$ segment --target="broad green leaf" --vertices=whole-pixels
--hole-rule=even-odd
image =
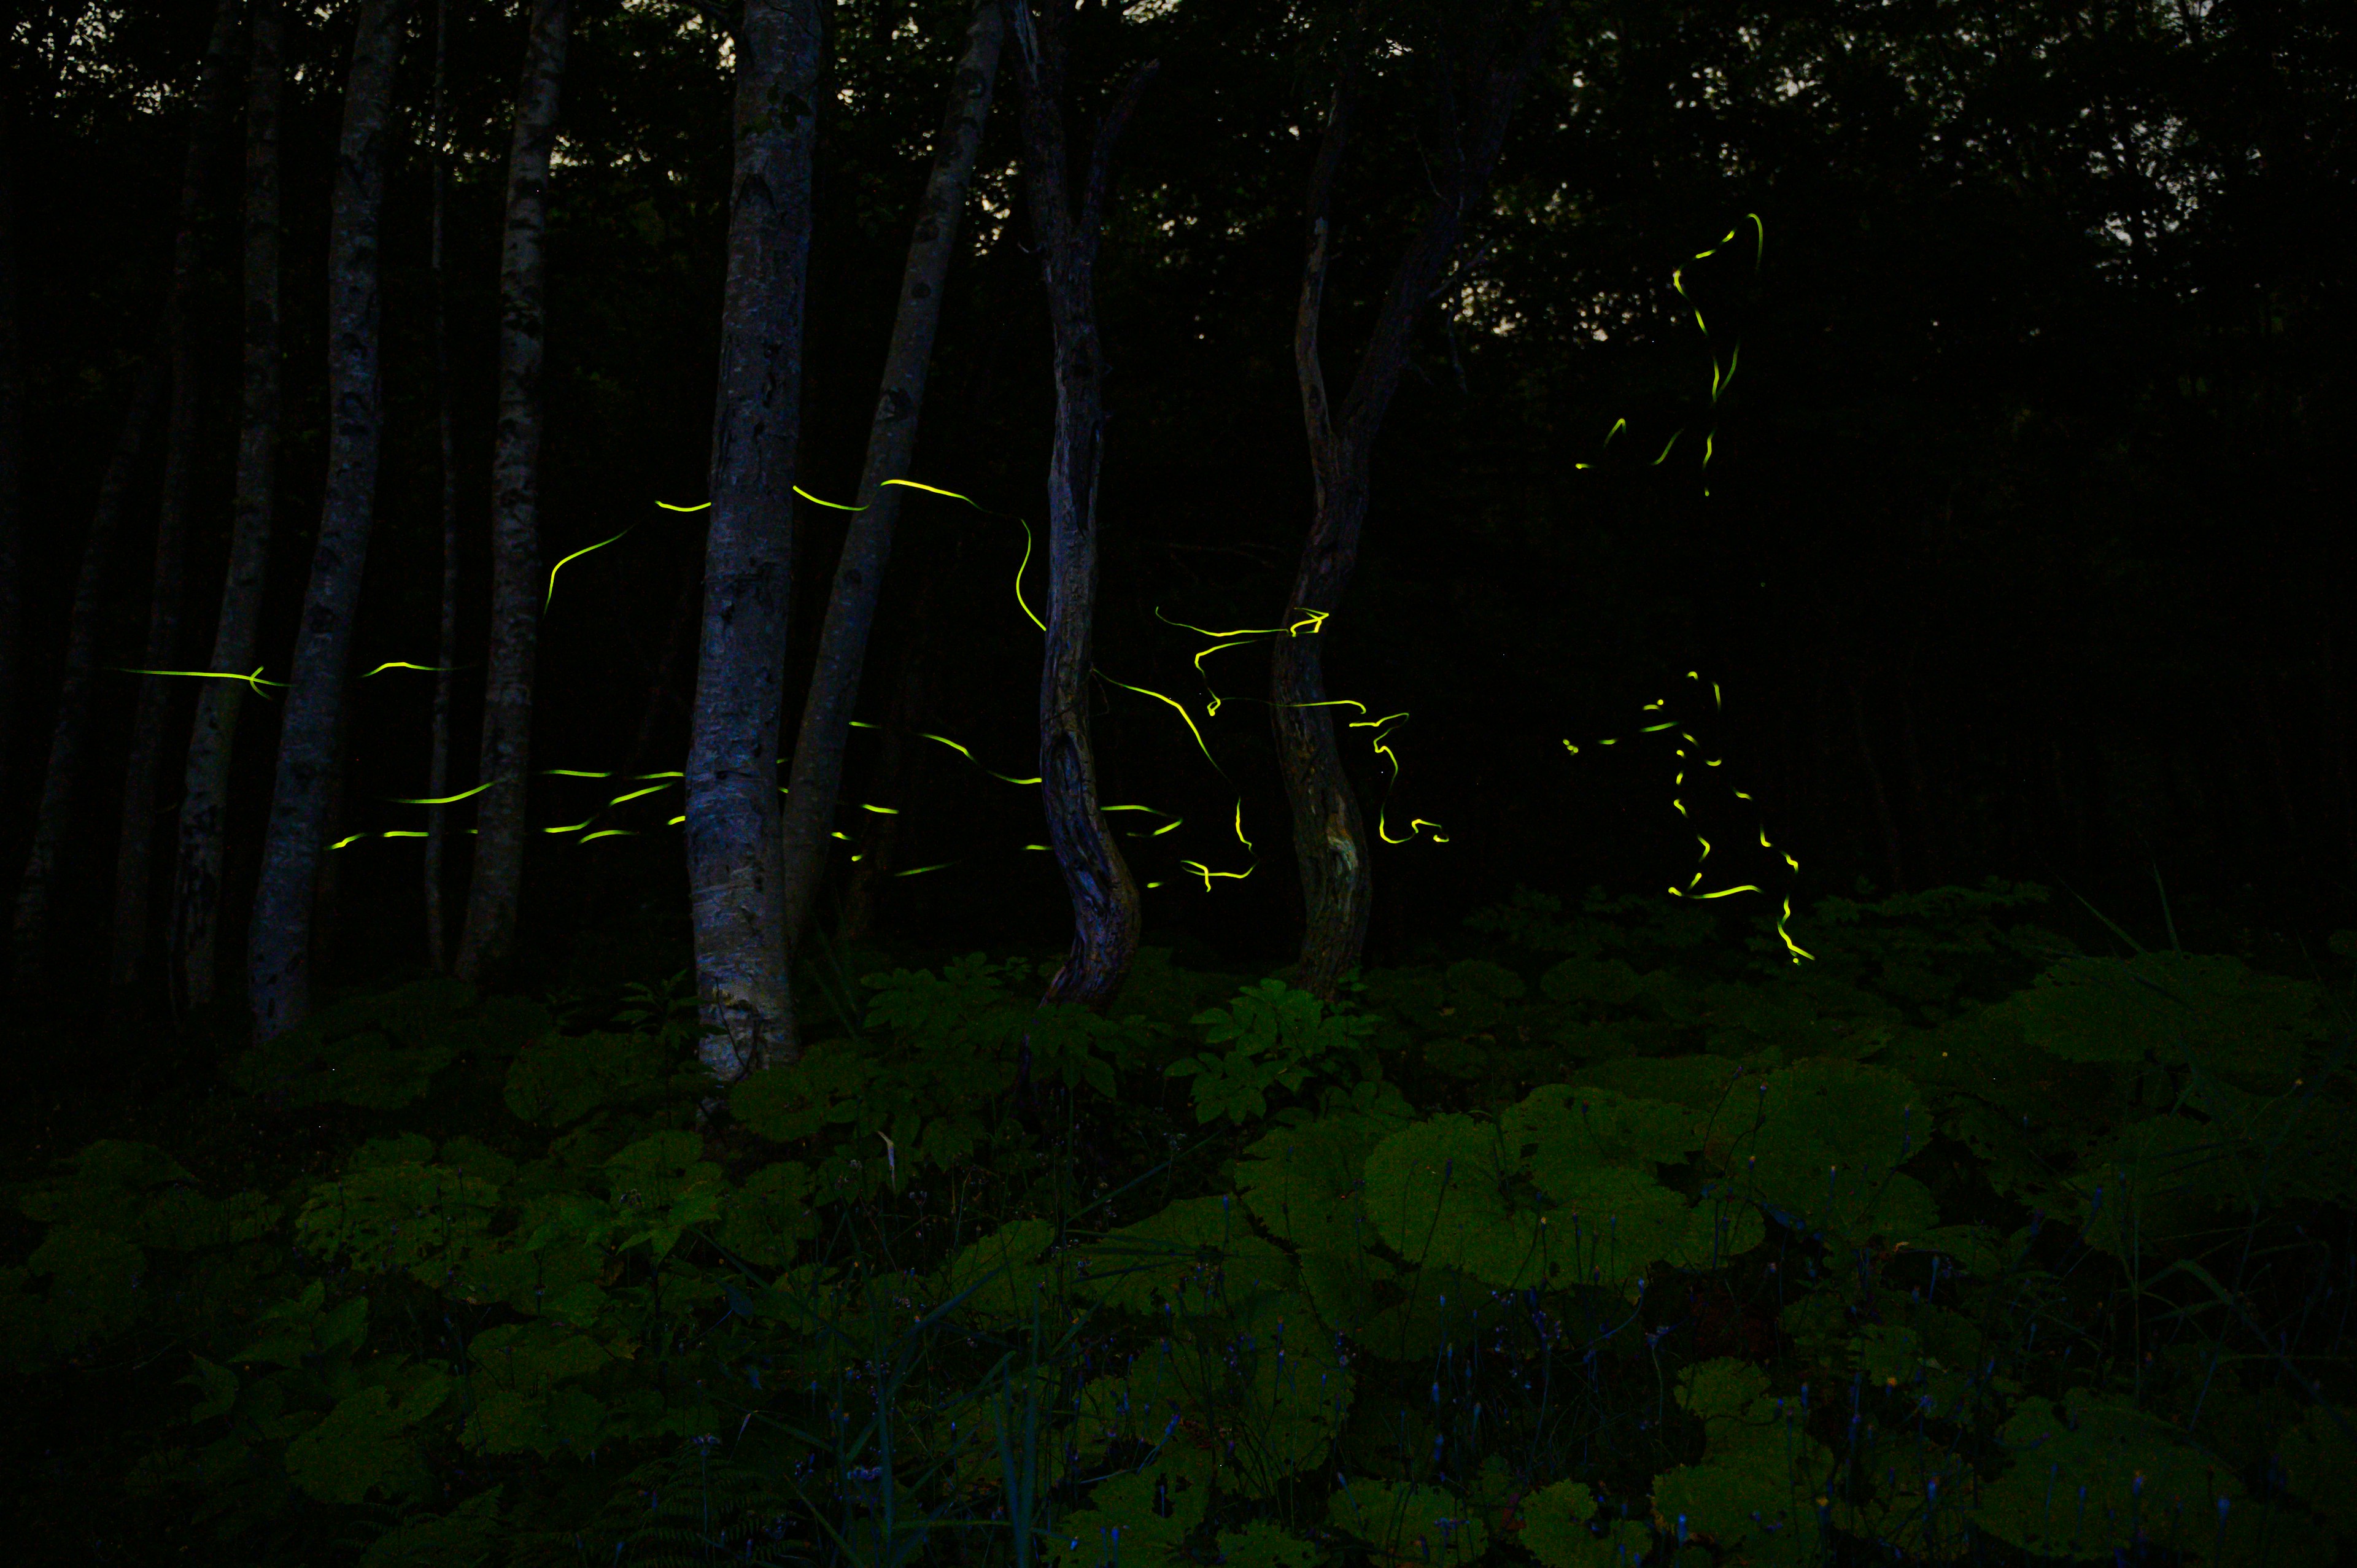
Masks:
[[[1266,1520],[1254,1520],[1236,1531],[1222,1531],[1219,1538],[1220,1557],[1224,1568],[1313,1568],[1325,1555],[1323,1547]]]
[[[1367,1160],[1365,1206],[1382,1240],[1412,1263],[1458,1269],[1491,1283],[1509,1286],[1540,1283],[1546,1277],[1548,1261],[1534,1209],[1510,1203],[1504,1187],[1521,1165],[1495,1125],[1461,1115],[1442,1115],[1387,1135]]]
[[[614,1353],[587,1335],[571,1332],[545,1319],[534,1323],[505,1325],[484,1331],[468,1343],[468,1354],[472,1372],[473,1408],[461,1439],[470,1448],[484,1454],[537,1453],[546,1456],[568,1446],[585,1450],[596,1444],[603,1423],[604,1407],[582,1390],[565,1386],[599,1370],[614,1359]]]
[[[1049,1274],[1039,1263],[1055,1239],[1055,1227],[1046,1219],[1026,1219],[1009,1222],[962,1250],[951,1265],[947,1283],[952,1296],[971,1292],[964,1309],[985,1323],[1021,1322],[1046,1305],[1042,1294]]]
[[[1717,1055],[1663,1057],[1645,1056],[1598,1062],[1582,1069],[1578,1076],[1581,1083],[1614,1090],[1633,1098],[1667,1101],[1706,1112],[1717,1111],[1728,1098],[1742,1069],[1740,1062]]]
[[[446,1515],[414,1517],[404,1520],[371,1543],[360,1558],[360,1568],[478,1568],[490,1560],[497,1546],[500,1529],[500,1504],[504,1486],[496,1486],[464,1501]]]
[[[520,1120],[544,1126],[561,1128],[602,1107],[630,1104],[657,1098],[665,1093],[671,1063],[662,1040],[641,1033],[599,1033],[578,1036],[545,1035],[522,1050],[510,1066],[504,1087],[505,1104]]]
[[[1550,1178],[1561,1173],[1603,1165],[1622,1166],[1650,1174],[1662,1165],[1681,1162],[1704,1145],[1703,1117],[1684,1105],[1633,1098],[1610,1089],[1547,1084],[1501,1116],[1501,1130],[1509,1143],[1528,1151],[1533,1179],[1544,1189],[1551,1189]]]
[[[1355,1113],[1341,1113],[1270,1132],[1250,1145],[1237,1167],[1236,1180],[1247,1209],[1275,1235],[1306,1248],[1331,1251],[1356,1248],[1369,1222],[1359,1200],[1367,1157],[1400,1123],[1394,1119]]]
[[[766,1165],[722,1200],[722,1219],[716,1239],[720,1245],[762,1267],[775,1269],[791,1262],[798,1243],[817,1234],[817,1220],[810,1207],[814,1187],[809,1168],[798,1162],[781,1162]]]
[[[323,1502],[354,1504],[374,1490],[395,1495],[418,1491],[427,1481],[410,1429],[440,1408],[452,1386],[440,1372],[413,1368],[393,1386],[368,1386],[342,1398],[324,1420],[289,1442],[284,1459],[288,1478],[305,1493]]]
[[[2130,1063],[2152,1059],[2169,1064],[2189,1063],[2262,1091],[2281,1091],[2299,1074],[2303,1047],[2321,1036],[2321,993],[2311,983],[2254,974],[2238,959],[2169,952],[2146,952],[2130,959],[2073,958],[2051,967],[2013,1002],[2029,1042],[2066,1061]]]
[[[1329,1505],[1329,1519],[1336,1526],[1373,1545],[1383,1561],[1434,1565],[1469,1564],[1479,1560],[1488,1546],[1486,1529],[1459,1498],[1439,1487],[1361,1477],[1351,1480],[1332,1496]]]
[[[321,1257],[349,1258],[357,1268],[374,1273],[406,1271],[427,1284],[441,1284],[487,1235],[499,1201],[498,1189],[488,1182],[440,1165],[381,1165],[351,1172],[317,1188],[297,1217],[296,1230],[301,1244]]]
[[[1654,1513],[1674,1535],[1706,1534],[1726,1549],[1741,1543],[1747,1551],[1779,1562],[1804,1543],[1811,1552],[1817,1548],[1816,1497],[1832,1469],[1832,1456],[1806,1433],[1798,1402],[1770,1397],[1767,1373],[1742,1362],[1721,1359],[1700,1363],[1679,1374],[1681,1403],[1705,1424],[1706,1446],[1701,1463],[1674,1467],[1655,1481]]]
[[[1999,1434],[2013,1460],[2003,1475],[1981,1487],[1975,1521],[1990,1535],[2042,1556],[2066,1558],[2108,1557],[2116,1551],[2145,1547],[2209,1555],[2219,1530],[2219,1500],[2227,1500],[2230,1515],[2243,1490],[2231,1469],[2186,1442],[2180,1430],[2115,1397],[2075,1390],[2062,1408],[2040,1396],[2024,1400]]]
[[[1524,1497],[1517,1509],[1521,1527],[1514,1538],[1545,1568],[1635,1568],[1654,1542],[1651,1524],[1633,1520],[1596,1519],[1596,1503],[1587,1487],[1576,1480],[1561,1480]]]

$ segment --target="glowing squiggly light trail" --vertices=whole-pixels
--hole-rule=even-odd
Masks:
[[[1684,889],[1673,886],[1666,889],[1670,896],[1706,901],[1749,892],[1766,894],[1766,889],[1749,883],[1698,893],[1705,875],[1704,865],[1713,852],[1710,841],[1697,831],[1695,835],[1701,850],[1697,859],[1697,870]],[[1781,911],[1774,925],[1778,937],[1784,942],[1795,963],[1814,957],[1794,942],[1787,929],[1792,911],[1789,893],[1783,897]],[[1681,742],[1674,754],[1682,761],[1689,757],[1688,747],[1699,747],[1694,737],[1675,719],[1643,726],[1638,733],[1645,735],[1675,730]],[[1673,793],[1672,805],[1683,818],[1692,821],[1681,794]],[[1718,683],[1710,682],[1715,709],[1723,709],[1723,697]],[[1682,789],[1685,780],[1685,768],[1680,767],[1674,776],[1674,791]],[[1642,711],[1658,712],[1667,707],[1666,698],[1642,704]],[[1797,859],[1786,851],[1781,856],[1796,877],[1800,868]],[[1758,803],[1750,794],[1730,788],[1730,794],[1756,807]],[[1760,847],[1774,850],[1762,824],[1758,830]],[[1706,768],[1720,768],[1724,758],[1698,758]],[[1580,748],[1567,738],[1562,742],[1568,753],[1576,756]],[[1615,738],[1598,740],[1599,746],[1615,745]],[[1700,681],[1698,671],[1689,671],[1687,679]]]
[[[261,689],[264,686],[285,686],[285,682],[263,680],[261,672],[264,667],[258,667],[248,675],[229,671],[160,670],[117,667],[123,672],[171,677],[231,680],[248,683],[256,695],[267,699],[267,693]]]

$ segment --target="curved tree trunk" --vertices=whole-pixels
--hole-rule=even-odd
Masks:
[[[1015,27],[1024,57],[1023,121],[1027,185],[1049,300],[1056,407],[1048,482],[1049,596],[1039,699],[1040,770],[1048,833],[1072,902],[1076,929],[1070,953],[1047,989],[1046,1001],[1099,1006],[1116,991],[1136,951],[1142,925],[1138,888],[1101,812],[1087,710],[1098,558],[1095,503],[1103,440],[1104,370],[1094,309],[1093,274],[1113,147],[1157,66],[1149,61],[1134,75],[1098,126],[1076,214],[1068,199],[1063,99],[1071,0],[1048,0],[1036,32],[1019,0]]]
[[[450,402],[444,250],[447,170],[445,154],[447,0],[436,0],[436,52],[432,123],[435,140],[430,254],[440,492],[442,562],[436,678],[432,710],[427,799],[441,800],[447,794],[451,711],[455,672],[458,572],[457,508],[453,414]],[[449,971],[443,886],[448,807],[428,806],[423,875],[429,968],[438,975]]]
[[[478,799],[478,829],[468,903],[455,970],[470,981],[504,963],[512,952],[518,913],[540,588],[539,510],[547,191],[572,0],[536,0],[517,100],[510,160],[502,259],[499,415],[493,461],[492,601],[479,780],[490,785]]]
[[[792,1050],[776,778],[791,557],[793,467],[798,433],[820,27],[817,0],[747,0],[737,33],[736,145],[726,280],[710,474],[704,603],[693,731],[685,774],[685,841],[705,1061],[725,1084]]]
[[[315,893],[352,623],[369,544],[382,433],[379,245],[386,127],[399,35],[400,0],[364,0],[358,18],[331,208],[328,306],[328,457],[322,516],[289,675],[272,802],[250,930],[248,997],[257,1037],[271,1038],[301,1019],[309,1009],[309,964]]]
[[[1305,274],[1295,334],[1296,361],[1315,479],[1315,516],[1302,551],[1284,623],[1294,626],[1313,613],[1321,620],[1340,609],[1355,561],[1369,497],[1370,467],[1375,439],[1404,369],[1415,315],[1437,293],[1466,219],[1486,192],[1513,105],[1561,9],[1550,4],[1514,48],[1499,54],[1504,5],[1491,6],[1468,63],[1478,89],[1464,124],[1450,123],[1452,158],[1436,170],[1436,201],[1390,276],[1373,328],[1338,419],[1329,405],[1318,342],[1332,180],[1346,137],[1353,81],[1348,70],[1335,94],[1312,177]],[[1312,628],[1276,639],[1272,662],[1271,703],[1278,759],[1290,802],[1296,855],[1306,905],[1306,926],[1297,983],[1329,998],[1360,959],[1366,937],[1372,886],[1361,814],[1340,756],[1321,673],[1325,636]]]
[[[281,0],[254,0],[250,33],[243,224],[242,405],[231,542],[209,671],[241,675],[252,670],[274,513],[280,395],[279,138],[284,18]],[[230,768],[236,728],[248,690],[232,679],[201,681],[184,776],[175,891],[174,938],[186,1007],[201,1008],[213,998],[218,972],[217,945]]]
[[[885,482],[906,478],[911,460],[946,274],[955,251],[966,191],[988,112],[1005,28],[1001,0],[976,0],[966,52],[957,70],[908,254],[899,302],[856,503],[863,509],[851,517],[833,585],[796,742],[788,793],[782,807],[783,879],[790,960],[812,917],[838,797],[845,748],[899,503],[900,489]]]
[[[82,766],[98,667],[98,642],[114,547],[138,464],[166,390],[166,366],[155,359],[141,371],[125,420],[102,481],[70,607],[63,673],[43,785],[13,919],[14,983],[19,993],[40,989],[54,894],[80,799]]]

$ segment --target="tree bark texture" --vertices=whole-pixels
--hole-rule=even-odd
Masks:
[[[183,170],[163,327],[171,382],[143,667],[153,671],[177,665],[185,589],[186,521],[193,478],[202,392],[190,308],[200,256],[198,220],[233,96],[239,0],[220,0],[206,50]],[[136,982],[147,944],[159,781],[166,747],[167,715],[178,689],[176,678],[150,673],[140,678],[127,754],[118,834],[110,983],[118,992]]]
[[[1073,905],[1075,933],[1068,957],[1048,987],[1045,1001],[1097,1006],[1110,998],[1125,974],[1140,940],[1142,918],[1137,886],[1103,816],[1088,722],[1088,681],[1092,670],[1092,621],[1098,574],[1097,485],[1102,454],[1104,370],[1094,306],[1093,274],[1114,145],[1157,66],[1151,61],[1135,73],[1097,128],[1076,212],[1069,199],[1063,103],[1071,0],[1048,0],[1036,29],[1023,0],[1018,0],[1014,23],[1023,59],[1024,166],[1050,314],[1055,408],[1048,484],[1049,595],[1039,697],[1040,771],[1048,834]]]
[[[725,1084],[791,1052],[794,1035],[786,960],[777,767],[792,543],[792,485],[798,433],[820,30],[817,0],[747,0],[736,38],[735,158],[721,351],[711,462],[698,679],[685,779],[684,832],[705,1062]]]
[[[69,616],[68,642],[43,786],[13,917],[14,981],[18,993],[39,989],[54,896],[77,811],[98,666],[98,646],[115,545],[137,468],[166,389],[167,368],[161,359],[150,360],[140,373],[124,423],[102,478]]]
[[[387,117],[399,37],[400,0],[364,0],[358,19],[331,207],[328,303],[328,456],[322,516],[291,664],[274,788],[250,931],[248,997],[257,1038],[274,1037],[308,1012],[311,923],[351,628],[369,542],[382,434],[379,247]]]
[[[0,105],[0,801],[4,801],[16,771],[16,723],[23,635],[21,503],[24,457],[22,347],[16,285],[14,194],[15,135],[9,108]]]
[[[284,23],[283,0],[255,0],[250,24],[242,277],[242,349],[240,426],[230,548],[208,670],[240,676],[253,669],[258,621],[274,518],[281,390],[279,239],[279,123],[283,87],[282,48]],[[196,714],[185,764],[172,924],[185,1006],[207,1006],[215,994],[229,779],[235,734],[248,689],[233,679],[210,679],[199,682]]]
[[[448,166],[443,149],[446,134],[447,0],[437,0],[432,125],[435,141],[430,253],[440,491],[442,564],[436,677],[431,722],[427,798],[439,800],[448,793],[451,712],[455,672],[458,572],[457,506],[453,413],[450,400],[444,248]],[[429,968],[436,974],[447,973],[449,959],[444,901],[444,882],[448,807],[429,805],[423,859],[423,884]]]
[[[455,968],[471,981],[503,964],[512,952],[518,917],[537,625],[541,608],[539,514],[547,201],[550,163],[567,47],[572,0],[535,0],[512,131],[502,254],[499,403],[492,472],[492,597],[479,781],[491,786],[477,798],[477,834],[468,908]]]
[[[866,447],[863,474],[831,592],[793,753],[788,794],[782,805],[783,880],[790,960],[812,918],[837,803],[845,746],[902,491],[886,481],[905,478],[910,467],[946,275],[955,252],[968,185],[987,116],[1004,33],[1003,0],[976,0],[966,52],[957,68],[908,254],[899,302]]]
[[[1339,413],[1329,406],[1318,338],[1328,257],[1330,188],[1347,135],[1353,83],[1348,72],[1333,99],[1313,172],[1308,214],[1307,258],[1295,335],[1295,356],[1315,482],[1313,520],[1302,550],[1283,623],[1300,630],[1276,639],[1272,661],[1271,703],[1278,758],[1286,789],[1307,919],[1297,983],[1328,998],[1361,957],[1372,904],[1372,873],[1361,813],[1340,757],[1321,670],[1326,634],[1315,625],[1340,609],[1354,564],[1369,499],[1371,465],[1376,435],[1404,371],[1415,316],[1436,294],[1466,221],[1488,188],[1515,100],[1536,63],[1560,7],[1550,5],[1514,48],[1500,53],[1503,7],[1493,9],[1469,61],[1480,90],[1463,124],[1451,113],[1449,156],[1434,168],[1436,201],[1389,276],[1377,317]]]

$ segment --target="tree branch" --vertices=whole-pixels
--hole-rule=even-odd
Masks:
[[[1114,146],[1135,109],[1146,86],[1159,70],[1159,60],[1149,59],[1135,70],[1101,122],[1092,146],[1085,179],[1080,220],[1080,231],[1092,243],[1096,238],[1108,180]]]

